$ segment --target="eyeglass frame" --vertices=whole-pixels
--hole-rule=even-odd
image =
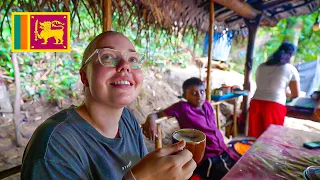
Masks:
[[[119,53],[123,59],[123,54],[119,51],[115,49],[109,48],[97,48],[86,60],[82,66],[83,67],[84,67],[91,61],[87,61],[91,58],[96,54],[98,54],[98,59],[100,64],[105,67],[109,67],[107,66],[105,66],[101,61],[100,57],[99,52],[104,49],[108,49],[114,51],[119,52]],[[144,58],[145,56],[146,55],[136,52],[127,52],[124,54],[126,58],[126,55],[129,53],[136,53],[138,56],[138,54],[143,55]],[[132,68],[131,65],[129,66],[133,69],[141,69],[141,67],[137,68]],[[140,61],[142,62],[141,65],[142,67],[143,61]],[[129,63],[126,59],[125,61]]]

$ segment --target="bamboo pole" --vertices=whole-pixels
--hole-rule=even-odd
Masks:
[[[155,142],[155,149],[163,148],[162,147],[162,133],[161,124],[159,124],[163,121],[168,119],[168,117],[164,117],[160,118],[156,120],[154,121],[156,121],[157,135]]]
[[[206,95],[206,99],[209,101],[211,101],[211,77],[210,79],[211,73],[211,69],[212,51],[213,41],[213,37],[214,29],[213,31],[214,19],[214,1],[212,0],[210,0],[210,7],[209,28],[209,43],[208,56],[207,73],[207,80]]]
[[[155,144],[155,149],[163,148],[162,147],[162,134],[161,125],[160,124],[156,124],[158,135],[158,137],[156,137]]]
[[[111,29],[112,21],[112,8],[111,10],[112,4],[112,0],[104,0],[103,3],[103,32],[108,31],[112,30]]]
[[[22,145],[22,141],[20,131],[20,118],[19,120],[20,112],[20,100],[21,102],[20,93],[20,74],[19,67],[17,59],[16,53],[12,53],[12,57],[11,57],[14,68],[15,86],[16,86],[15,91],[14,110],[14,122],[13,120],[15,130],[16,140],[17,146],[21,147]]]

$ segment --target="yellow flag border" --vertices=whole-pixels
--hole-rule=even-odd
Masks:
[[[71,26],[70,21],[70,12],[12,12],[11,18],[12,24],[12,52],[70,52],[70,30]],[[30,49],[30,37],[28,37],[28,49],[26,50],[20,50],[14,49],[14,16],[17,15],[28,15],[29,21],[27,29],[30,31],[30,14],[35,15],[66,15],[67,17],[67,49]],[[30,35],[30,32],[29,33]]]

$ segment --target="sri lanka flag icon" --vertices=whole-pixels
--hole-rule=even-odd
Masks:
[[[12,52],[70,52],[70,12],[12,12]]]

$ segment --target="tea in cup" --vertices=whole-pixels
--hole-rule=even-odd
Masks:
[[[176,143],[183,140],[186,142],[186,148],[193,154],[193,158],[196,163],[199,164],[202,159],[204,155],[206,144],[206,135],[202,132],[198,130],[192,129],[182,129],[175,131],[172,135],[172,143]]]

